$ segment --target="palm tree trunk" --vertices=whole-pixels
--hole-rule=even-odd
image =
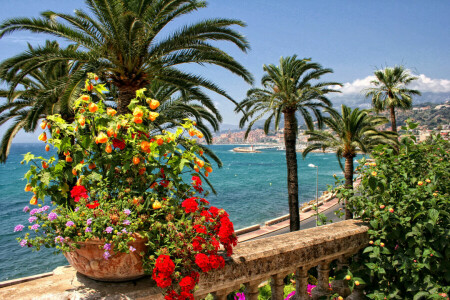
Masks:
[[[295,110],[285,110],[284,113],[284,136],[286,152],[287,173],[288,185],[288,198],[290,218],[290,232],[300,230],[299,202],[298,204],[298,177],[297,170],[296,137],[297,128],[295,128],[297,123],[295,117]]]
[[[353,189],[353,156],[349,157],[346,157],[345,166],[345,171],[344,169],[345,175],[345,188],[348,189]],[[354,218],[353,217],[353,216],[349,209],[349,205],[347,200],[346,199],[345,206],[345,218],[346,220]]]
[[[391,130],[396,133],[397,133],[397,127],[396,123],[395,108],[392,106],[390,106],[390,110],[391,126]]]
[[[136,92],[139,88],[132,86],[120,86],[119,88],[118,86],[119,94],[118,99],[117,110],[118,114],[125,114],[130,112],[128,108],[129,103],[130,104],[131,100],[135,98],[136,96]]]

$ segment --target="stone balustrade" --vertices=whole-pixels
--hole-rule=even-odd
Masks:
[[[246,299],[257,300],[258,294],[258,286],[263,282],[270,280],[272,292],[272,300],[283,299],[284,278],[295,271],[296,285],[296,299],[311,299],[306,290],[309,269],[317,266],[318,276],[318,284],[312,293],[312,300],[331,293],[328,281],[331,261],[337,260],[337,268],[345,267],[347,258],[354,254],[368,243],[367,228],[362,222],[354,220],[348,220],[337,223],[310,229],[240,243],[235,249],[234,254],[227,260],[224,269],[211,271],[201,276],[199,287],[195,293],[195,299],[202,299],[211,292],[217,300],[225,300],[229,293],[236,290],[245,285],[245,291]],[[16,282],[0,285],[0,299],[163,299],[159,289],[154,286],[148,277],[131,282],[123,283],[104,283],[95,281],[77,273],[70,267],[61,267],[56,270],[55,274],[41,278],[34,278],[28,281],[22,279]],[[345,282],[335,281],[331,286],[343,296],[348,296],[349,290]],[[358,299],[358,295],[352,294],[346,299]]]

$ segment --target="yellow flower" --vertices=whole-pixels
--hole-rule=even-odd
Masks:
[[[370,174],[373,176],[377,176],[377,172],[375,171],[374,171]]]
[[[420,186],[422,186],[423,185],[423,181],[419,181],[418,184]]]
[[[431,183],[431,180],[429,179],[424,180],[428,183]]]

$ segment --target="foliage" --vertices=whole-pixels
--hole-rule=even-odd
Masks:
[[[360,169],[361,183],[356,192],[340,189],[338,196],[348,199],[356,214],[370,226],[369,234],[370,243],[362,252],[360,258],[354,261],[350,271],[368,285],[364,288],[371,299],[404,299],[441,298],[438,293],[449,292],[450,280],[450,249],[449,245],[450,227],[449,195],[450,191],[450,170],[449,155],[450,147],[449,142],[436,137],[433,145],[421,143],[415,145],[414,136],[404,138],[398,155],[385,146],[380,146],[372,153],[373,161],[361,161],[365,166]],[[409,122],[409,128],[413,129],[418,125]]]
[[[100,99],[96,104],[88,93],[82,95],[75,103],[75,122],[67,123],[58,115],[49,116],[44,123],[51,131],[52,137],[47,139],[45,132],[40,135],[39,140],[52,144],[65,159],[35,157],[30,153],[25,155],[24,162],[32,164],[25,176],[28,181],[25,190],[35,193],[29,204],[35,205],[40,201],[39,207],[30,211],[29,230],[23,239],[19,238],[20,244],[38,250],[42,246],[55,248],[59,251],[72,251],[86,240],[97,239],[104,241],[104,258],[107,259],[116,252],[133,252],[137,250],[129,244],[137,239],[146,239],[147,251],[138,253],[142,257],[145,271],[152,275],[159,287],[166,288],[166,299],[189,299],[198,280],[199,273],[223,267],[224,259],[218,252],[221,243],[230,256],[236,241],[233,226],[224,210],[209,206],[207,200],[202,198],[203,191],[201,177],[205,178],[213,170],[204,156],[202,148],[186,136],[201,134],[194,127],[194,123],[187,119],[176,131],[153,135],[148,133],[159,114],[154,111],[159,104],[157,100],[146,97],[142,89],[128,107],[134,114],[117,115],[115,110],[105,107]],[[92,73],[86,83],[86,89],[92,93],[102,93],[105,89],[102,84],[95,84],[97,77]],[[42,206],[48,197],[56,207]],[[138,105],[142,99],[147,99],[148,106]],[[192,177],[191,183],[184,180],[189,173]],[[18,224],[15,231],[23,231],[23,226]]]
[[[248,82],[252,82],[252,75],[232,57],[215,45],[214,42],[221,41],[234,45],[243,52],[249,49],[248,39],[230,27],[235,26],[246,26],[241,20],[221,18],[203,20],[168,32],[162,32],[172,25],[173,21],[207,6],[206,2],[187,0],[156,0],[152,1],[136,0],[125,1],[121,0],[85,0],[88,11],[75,10],[73,14],[69,14],[46,11],[41,14],[41,18],[12,18],[4,21],[0,26],[0,38],[16,31],[24,30],[37,33],[49,34],[75,43],[81,46],[75,50],[63,50],[43,51],[38,54],[23,54],[3,67],[7,69],[20,67],[24,73],[30,72],[37,66],[53,61],[73,61],[87,64],[104,80],[110,82],[119,89],[118,113],[125,113],[130,100],[134,97],[135,91],[144,87],[154,81],[165,83],[188,90],[195,95],[197,88],[201,86],[233,100],[225,91],[212,82],[202,77],[179,69],[180,64],[210,64],[218,66],[240,76]]]

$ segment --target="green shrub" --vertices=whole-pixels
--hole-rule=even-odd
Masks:
[[[433,136],[434,141],[432,145],[423,143],[415,144],[411,138],[404,138],[398,154],[391,149],[381,146],[372,153],[373,161],[367,162],[364,158],[361,165],[365,165],[358,170],[361,176],[361,184],[357,190],[349,191],[339,188],[339,196],[349,199],[354,214],[369,224],[370,243],[361,253],[358,260],[353,262],[350,268],[352,275],[362,278],[368,297],[372,299],[442,299],[442,293],[449,293],[450,271],[450,251],[449,242],[450,224],[449,201],[450,183],[449,142]]]

